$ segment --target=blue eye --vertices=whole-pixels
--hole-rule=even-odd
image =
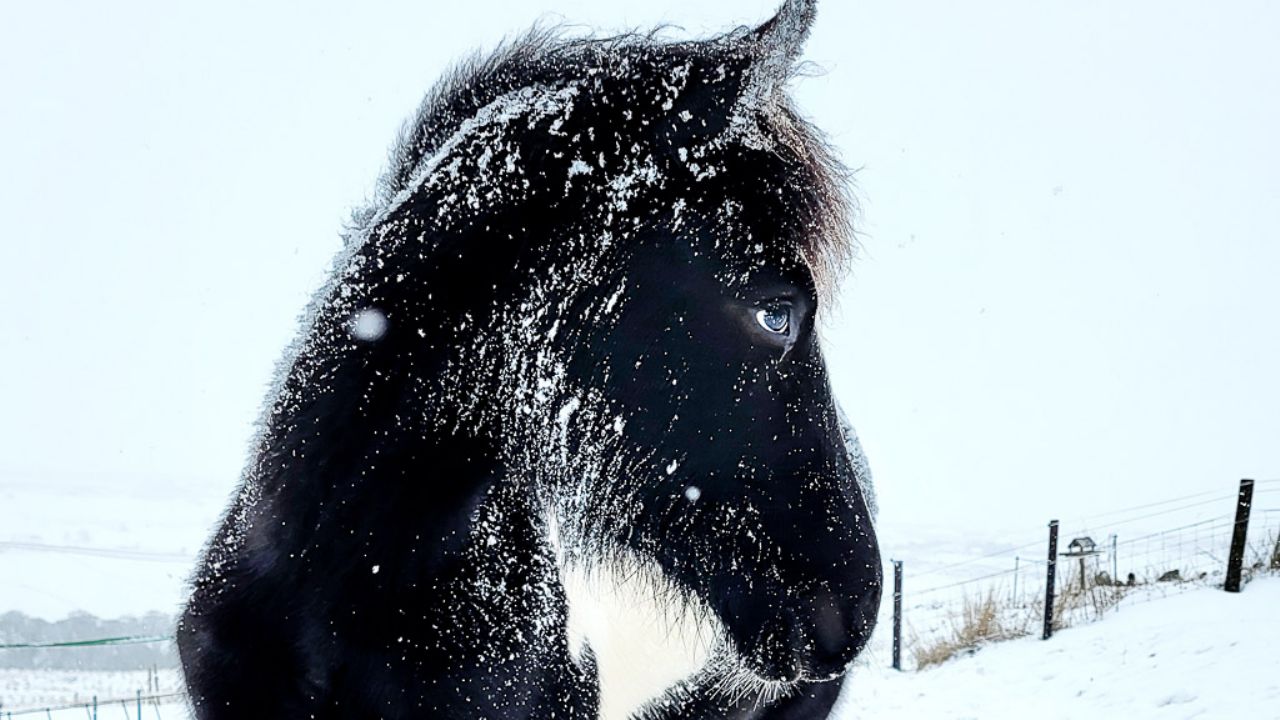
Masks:
[[[768,332],[776,334],[787,334],[790,324],[790,307],[782,305],[762,308],[756,311],[755,316],[757,323]]]

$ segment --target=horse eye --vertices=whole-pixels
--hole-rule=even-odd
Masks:
[[[758,309],[755,315],[757,323],[768,332],[776,334],[785,334],[789,330],[790,320],[790,307],[780,305]]]

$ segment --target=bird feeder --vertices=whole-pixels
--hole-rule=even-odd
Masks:
[[[1074,538],[1068,545],[1068,551],[1059,555],[1063,557],[1079,558],[1080,580],[1081,591],[1087,591],[1086,558],[1100,554],[1095,542],[1088,536]]]

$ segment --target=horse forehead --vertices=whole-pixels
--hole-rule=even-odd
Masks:
[[[686,228],[677,231],[657,230],[638,240],[630,260],[621,272],[629,278],[633,291],[649,286],[681,286],[704,295],[713,288],[718,288],[723,294],[734,295],[745,289],[802,291],[812,290],[812,275],[797,246],[784,236],[770,233],[749,233],[734,227]]]

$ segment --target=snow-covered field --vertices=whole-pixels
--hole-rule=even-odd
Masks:
[[[858,667],[842,718],[998,719],[1090,719],[1157,720],[1192,718],[1230,718],[1265,720],[1280,719],[1280,615],[1280,577],[1256,579],[1237,595],[1206,587],[1122,609],[1098,622],[1061,631],[1047,642],[1034,637],[997,644],[937,667],[918,672],[895,672],[882,663]]]
[[[12,711],[17,718],[27,717],[26,710],[38,710],[31,717],[61,720],[81,719],[86,717],[85,704],[90,704],[97,698],[100,719],[107,720],[124,717],[128,720],[136,720],[139,690],[147,700],[143,702],[143,717],[148,719],[175,720],[186,717],[186,710],[180,698],[181,682],[176,670],[161,669],[154,677],[146,671],[116,672],[25,671],[0,669],[0,716]],[[63,708],[45,713],[43,708]]]
[[[850,701],[841,718],[1123,718],[1127,720],[1201,717],[1280,718],[1280,662],[1273,657],[1280,643],[1280,578],[1260,578],[1236,596],[1207,587],[1219,581],[1227,536],[1219,517],[1233,509],[1229,487],[1188,511],[1160,515],[1140,525],[1112,518],[1122,539],[1141,539],[1120,547],[1118,567],[1121,578],[1131,569],[1157,571],[1178,567],[1212,573],[1198,582],[1142,584],[1100,619],[1063,630],[1050,643],[1031,638],[996,644],[932,669],[899,673],[890,669],[891,594],[886,591],[879,631],[857,665]],[[233,484],[216,487],[173,486],[159,493],[154,484],[88,482],[76,494],[21,479],[0,486],[0,613],[15,610],[54,621],[76,610],[107,617],[177,611],[196,554],[222,509]],[[889,578],[889,558],[906,560],[906,640],[943,633],[962,600],[991,591],[1014,598],[1013,577],[1018,577],[1017,597],[1034,599],[1043,589],[1043,531],[1038,521],[1019,534],[989,529],[979,532],[885,524],[880,533]],[[5,711],[84,703],[96,695],[102,700],[99,717],[136,717],[135,692],[167,694],[181,687],[175,671],[162,669],[159,690],[149,689],[146,673],[0,670],[0,701]],[[1253,557],[1273,546],[1280,515],[1260,508],[1250,529]],[[187,717],[180,701],[144,705],[144,717],[162,719]],[[1089,531],[1104,541],[1112,526],[1096,522]],[[82,706],[50,717],[81,718]],[[1103,555],[1091,567],[1110,569],[1110,558]],[[1189,526],[1172,535],[1159,534],[1160,528]],[[915,666],[908,646],[903,664]],[[1064,529],[1063,544],[1077,532]],[[1005,572],[1019,562],[1019,573]]]
[[[1122,608],[1099,622],[1060,631],[1048,642],[1033,637],[993,645],[935,668],[917,672],[895,672],[873,655],[855,668],[852,690],[838,716],[841,720],[897,718],[928,720],[1059,718],[1150,720],[1229,718],[1265,720],[1280,718],[1280,665],[1274,654],[1280,643],[1280,577],[1262,577],[1235,595],[1208,586]],[[134,691],[147,687],[146,673],[20,671],[0,670],[0,698],[13,710],[87,702],[94,694],[100,698],[99,717],[135,717]],[[187,717],[180,701],[144,705],[144,717],[162,720]],[[180,687],[175,673],[161,670],[159,692],[168,693]],[[55,720],[85,717],[83,707],[51,713]]]

